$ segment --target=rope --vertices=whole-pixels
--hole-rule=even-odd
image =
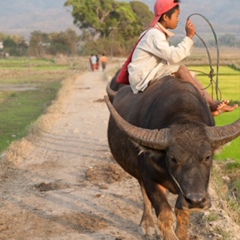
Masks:
[[[174,176],[173,175],[171,171],[170,170],[169,163],[167,158],[165,158],[166,165],[169,173],[172,178],[172,179],[175,183],[179,189],[183,196],[186,196],[181,186]]]
[[[217,54],[216,73],[216,81],[214,81],[214,75],[215,77],[214,69],[213,69],[211,56],[207,46],[203,39],[198,35],[200,34],[195,33],[196,35],[200,40],[203,44],[207,52],[210,69],[209,75],[208,75],[210,79],[210,83],[205,89],[212,85],[212,93],[213,91],[213,83],[215,83],[216,87],[215,86],[216,99],[219,100],[221,99],[221,92],[219,86],[219,58],[220,60],[219,53],[219,49],[217,37],[214,29],[212,25],[206,17],[205,18],[202,14],[196,13],[192,13],[194,14],[189,15],[187,19],[187,21],[194,15],[202,17],[208,24],[210,27],[214,36],[216,46]]]

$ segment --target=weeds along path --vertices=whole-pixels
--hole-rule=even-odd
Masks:
[[[135,240],[142,239],[138,233],[138,226],[142,212],[142,197],[136,180],[129,176],[114,162],[109,151],[107,140],[107,125],[109,113],[103,99],[107,82],[105,74],[100,72],[87,72],[74,78],[66,79],[57,100],[39,120],[28,137],[19,142],[14,143],[2,158],[1,167],[0,200],[0,240],[7,240],[107,240]],[[232,221],[222,208],[217,196],[213,191],[214,204],[212,212],[194,214],[190,232],[193,239],[233,239],[238,240],[239,228]]]

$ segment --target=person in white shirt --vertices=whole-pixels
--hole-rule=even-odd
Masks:
[[[90,59],[92,66],[92,71],[98,70],[97,69],[97,59],[96,55],[92,54]]]
[[[171,75],[191,83],[204,95],[208,103],[213,116],[216,116],[224,112],[232,111],[239,106],[237,104],[230,106],[228,100],[222,101],[217,101],[212,98],[210,94],[206,91],[202,85],[188,69],[185,65],[178,63],[191,54],[191,49],[194,43],[192,39],[196,32],[195,27],[191,20],[188,20],[186,24],[186,36],[177,46],[177,47],[169,45],[169,38],[174,35],[167,29],[175,29],[177,26],[179,21],[180,7],[179,8],[180,0],[156,0],[154,8],[155,16],[151,24],[149,29],[142,34],[142,37],[135,49],[133,53],[131,62],[128,66],[129,78],[129,82],[134,93],[136,94],[145,90],[151,83],[164,77]]]

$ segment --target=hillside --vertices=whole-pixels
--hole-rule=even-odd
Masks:
[[[78,28],[74,26],[73,21],[71,14],[63,5],[66,0],[50,0],[52,1],[44,0],[36,0],[32,1],[26,0],[12,0],[11,3],[4,1],[0,1],[0,31],[9,34],[17,34],[22,35],[27,38],[31,35],[29,34],[34,31],[51,32],[65,31],[67,28],[71,28],[78,32]]]
[[[77,31],[79,30],[73,25],[73,20],[71,14],[63,5],[66,0],[36,0],[32,1],[26,0],[11,0],[11,4],[7,1],[0,1],[0,32],[11,34],[17,34],[22,35],[28,38],[31,32],[38,30],[44,32],[64,31],[68,28],[71,28]],[[220,0],[211,5],[211,0],[184,0],[181,4],[181,22],[176,33],[184,33],[184,25],[187,17],[192,13],[197,12],[206,16],[213,25],[218,34],[227,33],[235,33],[239,35],[239,17],[240,5],[238,1],[232,0],[227,1],[225,0]],[[209,32],[208,26],[199,17],[194,17],[194,22],[196,23],[198,32]],[[154,1],[150,0],[143,0],[143,2],[147,4],[152,11],[153,9]]]

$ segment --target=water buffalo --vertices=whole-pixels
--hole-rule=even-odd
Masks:
[[[108,140],[111,152],[118,164],[127,172],[137,179],[140,185],[144,201],[144,209],[139,228],[146,234],[153,234],[155,230],[152,212],[153,207],[157,217],[157,222],[166,240],[185,240],[189,239],[187,231],[189,223],[190,210],[199,209],[203,210],[209,208],[211,204],[208,188],[214,150],[240,136],[240,120],[226,126],[216,127],[207,103],[198,90],[192,85],[181,80],[168,76],[150,85],[143,93],[133,94],[129,85],[120,88],[112,99],[112,103],[105,97],[107,105],[111,114],[108,127]],[[178,196],[175,204],[176,228],[174,229],[175,217],[166,196],[167,190]]]

